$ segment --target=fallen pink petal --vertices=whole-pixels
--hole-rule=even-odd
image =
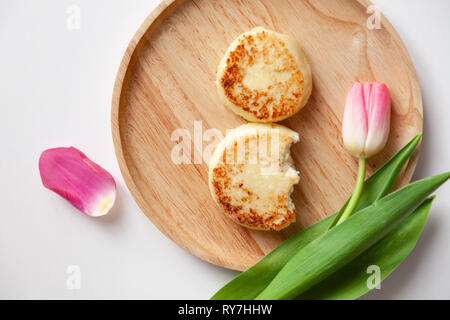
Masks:
[[[39,169],[43,185],[67,200],[78,209],[89,216],[101,216],[107,214],[114,204],[116,196],[116,186],[114,178],[104,169],[89,159],[84,153],[73,147],[67,148],[63,147],[45,150],[41,155],[39,161]]]

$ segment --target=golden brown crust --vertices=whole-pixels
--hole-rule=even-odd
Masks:
[[[248,228],[260,230],[281,230],[295,220],[297,213],[294,206],[290,203],[289,194],[284,190],[279,193],[275,193],[270,196],[269,206],[262,208],[254,204],[260,204],[260,195],[249,186],[243,178],[246,174],[247,166],[250,160],[249,144],[256,142],[257,147],[263,137],[255,131],[247,131],[243,138],[245,149],[244,156],[239,161],[236,156],[238,153],[238,144],[236,140],[230,140],[227,147],[219,145],[215,152],[216,159],[210,166],[209,180],[211,192],[215,200],[228,216],[238,223]],[[284,150],[297,140],[298,136],[292,136],[284,134],[280,134],[280,148]],[[276,157],[279,168],[284,168],[286,157]],[[257,156],[257,161],[266,160],[268,158],[261,159],[259,152]],[[231,153],[234,157],[227,160],[227,156]],[[246,127],[255,126],[255,124],[241,126]],[[258,125],[261,126],[270,126],[268,125]],[[272,155],[268,156],[272,159]]]
[[[253,229],[264,230],[280,230],[293,221],[297,215],[297,211],[294,209],[291,210],[287,204],[288,199],[284,196],[278,196],[275,203],[273,204],[277,211],[265,212],[263,215],[252,208],[244,209],[243,205],[233,205],[231,197],[228,195],[230,190],[240,189],[245,196],[241,197],[240,201],[243,203],[250,203],[259,200],[257,195],[248,190],[242,182],[234,183],[230,177],[235,174],[234,170],[243,170],[237,166],[227,165],[224,164],[213,169],[212,178],[212,185],[219,204],[230,217],[240,224]],[[279,223],[275,222],[281,214],[284,219]]]
[[[249,120],[265,122],[282,120],[296,113],[305,103],[304,94],[309,95],[309,87],[306,91],[304,75],[295,58],[286,45],[275,32],[269,32],[261,28],[259,32],[240,35],[236,47],[228,52],[223,66],[224,70],[219,74],[218,84],[227,100],[236,108],[240,110],[239,114]],[[290,75],[287,79],[280,80],[274,77],[270,84],[261,88],[251,88],[245,84],[244,80],[250,68],[256,65],[269,68],[271,74]]]
[[[228,189],[239,189],[248,195],[241,198],[242,203],[257,201],[258,196],[256,196],[241,183],[233,183],[230,177],[235,167],[228,165],[224,165],[213,169],[212,183],[217,200],[219,204],[229,216],[231,218],[243,226],[259,230],[265,230],[276,231],[280,230],[291,223],[296,218],[297,212],[295,209],[291,209],[286,205],[287,199],[282,196],[277,197],[277,201],[273,204],[278,211],[264,212],[264,216],[252,208],[244,209],[242,205],[233,205],[231,197],[228,196]],[[275,222],[280,215],[281,211],[284,219],[278,223]]]

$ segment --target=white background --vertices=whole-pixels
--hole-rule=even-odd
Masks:
[[[46,0],[0,0],[0,200],[0,298],[70,298],[207,299],[237,273],[204,262],[186,252],[169,240],[142,214],[124,185],[114,153],[110,128],[110,107],[114,78],[123,54],[136,29],[157,4],[159,0]],[[403,39],[416,67],[423,92],[425,120],[424,139],[415,179],[450,170],[450,155],[448,143],[450,139],[450,91],[449,86],[450,64],[450,0],[375,0],[376,4],[396,28]],[[407,259],[382,285],[382,289],[368,294],[364,298],[407,299],[450,298],[450,182],[439,190],[428,222],[416,249]],[[118,184],[118,199],[115,207],[107,217],[95,219],[84,216],[55,194],[42,187],[38,170],[38,157],[45,148],[74,145],[112,173]],[[81,8],[81,29],[73,31],[66,29],[67,8],[74,4]],[[68,290],[66,286],[68,265],[78,265],[81,269],[81,290]]]

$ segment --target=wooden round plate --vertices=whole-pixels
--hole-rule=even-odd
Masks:
[[[387,20],[381,16],[380,30],[368,28],[366,22],[372,16],[366,12],[371,3],[364,0],[273,0],[188,0],[180,1],[166,0],[147,18],[132,40],[125,54],[116,79],[112,107],[112,126],[115,149],[121,170],[127,185],[143,212],[160,230],[179,245],[200,258],[218,265],[239,270],[245,270],[294,233],[337,211],[351,193],[356,179],[357,161],[344,149],[341,138],[341,122],[347,89],[352,82],[377,80],[386,83],[390,89],[392,98],[392,127],[388,143],[382,152],[368,161],[369,175],[419,132],[423,125],[421,94],[414,68],[401,39]],[[215,81],[216,68],[227,47],[236,36],[256,26],[260,26],[291,35],[299,41],[311,65],[313,73],[313,92],[307,106],[296,115],[280,123],[298,131],[302,140],[291,149],[296,167],[300,172],[301,181],[292,195],[298,211],[297,222],[281,232],[266,232],[249,230],[236,224],[226,217],[212,200],[208,187],[207,163],[194,164],[210,142],[202,141],[202,134],[194,134],[194,124],[204,132],[213,127],[223,132],[246,122],[222,105],[216,92]],[[171,157],[172,150],[180,142],[170,139],[176,129],[185,129],[192,138],[191,164],[175,164]],[[403,185],[410,181],[417,162],[417,151],[400,176],[398,185]]]

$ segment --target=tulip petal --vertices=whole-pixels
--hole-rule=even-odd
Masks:
[[[391,104],[389,91],[386,84],[376,82],[371,85],[369,104],[368,133],[365,148],[365,156],[369,157],[380,151],[385,145],[388,139],[390,128]]]
[[[349,90],[347,96],[343,122],[343,140],[345,146],[351,154],[358,157],[364,155],[364,149],[365,147],[368,127],[367,120],[364,88],[361,83],[355,83]]]
[[[112,207],[114,203],[116,195],[116,185],[113,177],[104,169],[89,159],[80,151],[72,146],[68,148],[57,148],[45,150],[41,155],[39,162],[39,169],[43,185],[47,188],[55,192],[67,200],[74,206],[81,211],[90,216],[101,216],[107,214]]]
[[[372,84],[367,82],[363,84],[364,100],[364,107],[366,111],[366,115],[367,119],[369,119],[372,105],[370,102],[371,101],[372,85]],[[368,121],[366,119],[366,123],[369,125]]]

